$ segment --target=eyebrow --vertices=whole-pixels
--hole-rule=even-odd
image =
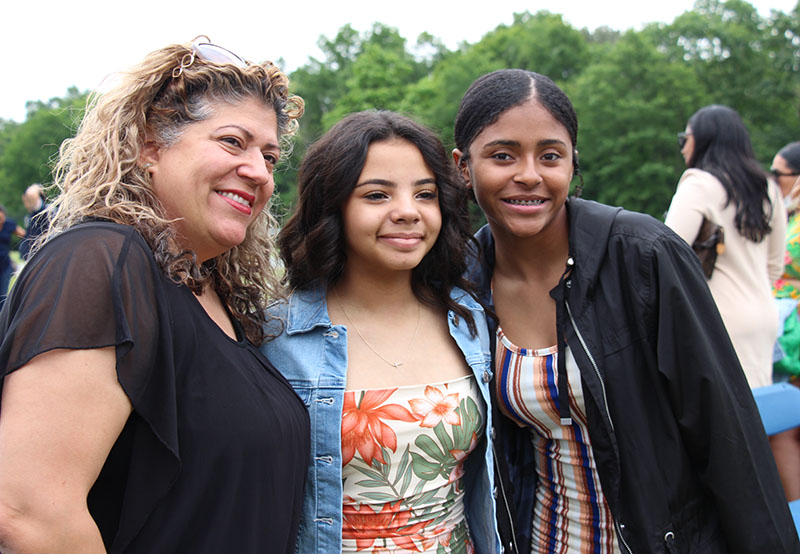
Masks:
[[[484,149],[496,146],[520,147],[521,143],[517,141],[504,139],[499,139],[490,142],[483,146]],[[561,140],[557,139],[543,139],[538,142],[536,146],[541,146],[560,145],[567,146],[565,142]]]
[[[376,178],[371,179],[357,183],[355,187],[370,185],[375,185],[391,187],[395,187],[397,186],[395,182],[384,179]],[[436,184],[436,180],[433,178],[424,178],[413,182],[413,186],[421,186],[429,184]]]

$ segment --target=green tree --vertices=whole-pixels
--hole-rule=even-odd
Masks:
[[[348,113],[369,109],[382,109],[395,110],[399,109],[407,87],[423,76],[427,70],[426,64],[418,60],[407,50],[405,39],[400,36],[397,30],[378,23],[363,41],[361,51],[351,65],[349,73],[345,78],[345,92],[339,99],[336,106],[323,117],[323,127],[328,128]]]
[[[408,86],[416,82],[428,72],[432,64],[446,55],[446,48],[430,34],[424,33],[418,39],[416,47],[424,56],[416,56],[408,50],[406,41],[396,29],[377,22],[368,32],[360,35],[348,25],[341,28],[334,39],[322,37],[318,43],[325,56],[323,61],[314,59],[291,74],[292,91],[304,98],[306,109],[295,144],[291,162],[283,166],[276,176],[276,189],[284,206],[290,206],[296,197],[295,183],[297,166],[307,146],[343,116],[349,113],[366,109],[402,109],[402,102]]]
[[[795,140],[800,132],[797,115],[798,97],[800,93],[800,20],[797,6],[789,15],[775,10],[768,18],[761,17],[752,5],[743,0],[698,0],[693,10],[678,16],[671,25],[653,27],[648,30],[671,61],[685,65],[693,71],[696,80],[705,89],[708,103],[725,104],[738,111],[747,125],[758,157],[765,161],[770,160],[778,148],[787,142]]]
[[[687,117],[706,100],[702,87],[696,83],[691,69],[681,64],[675,64],[641,33],[629,31],[600,56],[596,58],[568,90],[576,108],[580,124],[579,145],[579,158],[586,183],[584,196],[660,217],[667,208],[683,163],[676,146],[676,132],[684,129]]]
[[[481,75],[500,68],[516,68],[532,70],[546,75],[562,83],[567,82],[576,77],[589,61],[588,43],[584,35],[563,21],[562,16],[545,11],[540,11],[533,15],[528,12],[515,14],[512,25],[501,25],[474,44],[463,43],[457,51],[444,54],[428,75],[410,87],[402,106],[403,110],[416,115],[424,122],[438,131],[445,144],[452,144],[452,130],[460,99],[474,80]]]
[[[21,193],[31,184],[37,182],[48,184],[52,182],[51,174],[52,164],[57,155],[61,142],[73,135],[81,119],[86,100],[86,93],[82,93],[72,86],[65,97],[52,98],[46,102],[28,102],[26,120],[20,124],[7,124],[0,127],[0,189],[0,199],[14,216],[21,217],[25,213],[21,201]]]

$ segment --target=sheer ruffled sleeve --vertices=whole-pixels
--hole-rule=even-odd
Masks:
[[[171,329],[160,272],[147,245],[132,227],[98,222],[78,226],[51,240],[25,266],[13,288],[0,318],[2,377],[22,367],[37,355],[55,349],[87,349],[113,346],[116,350],[118,380],[132,403],[137,425],[152,432],[137,432],[127,483],[141,479],[148,492],[138,497],[136,509],[123,509],[118,534],[128,535],[122,542],[129,541],[173,482],[180,466],[177,433],[176,401]]]

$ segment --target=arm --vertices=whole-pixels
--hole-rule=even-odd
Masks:
[[[17,225],[15,229],[13,232],[14,235],[21,239],[22,239],[26,236],[26,232],[25,231],[22,227],[18,226]]]
[[[783,275],[784,265],[784,256],[786,249],[785,236],[787,224],[786,219],[786,212],[784,203],[780,197],[779,191],[770,182],[769,186],[774,190],[775,194],[771,195],[773,208],[771,220],[770,221],[771,231],[767,238],[768,242],[768,273],[771,284]]]
[[[0,548],[4,554],[41,553],[104,553],[105,549],[98,529],[87,508],[87,495],[131,412],[130,402],[117,381],[115,351],[112,347],[89,350],[54,350],[35,357],[26,365],[6,376],[2,393],[2,416],[0,424]]]
[[[667,213],[665,224],[674,231],[690,245],[696,240],[703,220],[704,196],[702,184],[696,177],[690,176],[682,178],[674,195]]]
[[[800,547],[758,411],[734,350],[703,277],[690,262],[693,251],[666,235],[660,238],[651,267],[652,304],[657,327],[657,358],[659,371],[664,375],[684,447],[700,481],[706,486],[715,503],[728,547],[731,552],[754,554],[765,552],[800,552]]]

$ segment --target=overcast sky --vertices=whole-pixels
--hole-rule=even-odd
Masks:
[[[438,38],[451,50],[463,41],[473,43],[501,23],[511,24],[514,13],[544,9],[561,14],[573,27],[594,29],[603,25],[619,30],[638,29],[648,22],[669,22],[693,6],[693,0],[650,1],[646,0],[562,0],[557,3],[516,0],[497,2],[466,0],[403,0],[396,2],[355,0],[274,2],[269,0],[252,1],[196,0],[181,3],[168,0],[134,0],[130,2],[107,0],[7,0],[0,11],[4,31],[1,38],[3,78],[0,90],[0,118],[24,121],[26,101],[63,96],[73,84],[81,90],[98,88],[106,76],[135,64],[147,53],[170,43],[188,41],[200,34],[208,35],[212,41],[254,61],[284,59],[288,71],[302,65],[311,57],[322,57],[316,43],[321,35],[333,38],[342,26],[349,23],[360,32],[367,31],[375,21],[396,27],[411,44],[425,30]],[[789,12],[798,0],[750,0],[764,17],[773,9]]]

